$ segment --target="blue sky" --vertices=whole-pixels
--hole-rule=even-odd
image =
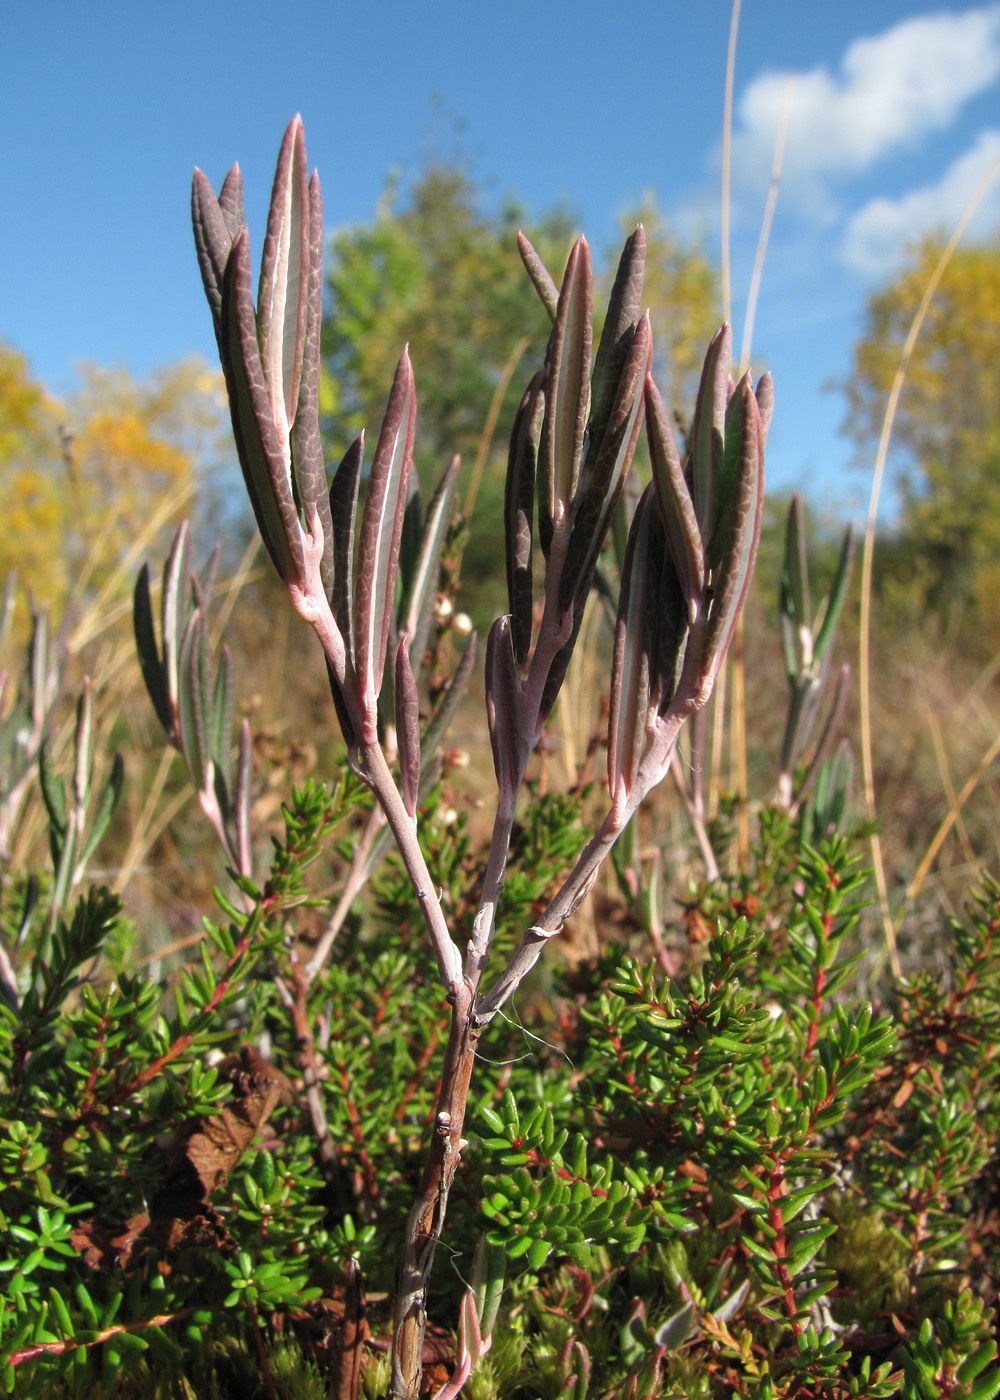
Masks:
[[[0,247],[5,273],[0,337],[27,355],[33,372],[56,394],[70,390],[79,361],[125,366],[139,375],[196,351],[214,363],[214,341],[196,267],[187,215],[191,171],[198,164],[217,185],[236,159],[244,170],[251,230],[258,251],[276,151],[286,122],[298,110],[304,117],[311,163],[319,166],[329,227],[370,219],[391,168],[412,176],[428,150],[451,150],[457,122],[476,177],[492,197],[514,195],[532,212],[564,199],[597,249],[617,241],[620,217],[652,188],[669,220],[718,248],[721,127],[729,0],[640,0],[629,7],[590,0],[436,0],[216,4],[50,1],[6,6],[0,20],[3,212]],[[1000,152],[1000,0],[970,5],[897,0],[842,0],[836,5],[743,0],[736,71],[733,196],[733,310],[738,343],[780,111],[794,77],[783,176],[754,335],[755,360],[773,368],[778,393],[768,470],[772,486],[802,488],[819,507],[859,508],[868,491],[865,475],[849,468],[852,447],[838,435],[843,403],[827,386],[846,375],[867,292],[898,267],[906,242],[931,228],[951,229],[984,171]],[[970,236],[988,237],[1000,224],[1000,178],[981,204]]]

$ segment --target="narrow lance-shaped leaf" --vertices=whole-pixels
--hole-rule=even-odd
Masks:
[[[440,698],[429,720],[423,741],[424,752],[433,754],[442,740],[464,696],[474,668],[477,649],[477,634],[473,631],[467,640],[465,648],[453,675]]]
[[[651,686],[652,690],[651,703],[661,717],[666,714],[674,699],[682,675],[687,643],[690,633],[687,605],[666,536],[662,515],[657,514],[655,535],[661,558],[658,582],[654,586],[655,605],[653,609],[651,651],[652,665]]]
[[[211,707],[212,722],[210,751],[215,763],[217,773],[227,787],[229,782],[231,735],[234,701],[231,659],[228,646],[223,646],[220,654]]]
[[[94,756],[94,707],[93,684],[88,675],[84,678],[82,691],[77,704],[77,714],[74,741],[73,797],[76,808],[81,812],[88,804],[93,776]]]
[[[547,369],[546,409],[542,434],[542,456],[545,464],[548,512],[554,529],[561,529],[564,540],[579,475],[585,431],[589,415],[592,321],[592,277],[589,251],[586,240],[580,238],[571,251],[559,296],[559,303],[550,341]]]
[[[557,286],[530,242],[524,234],[519,232],[517,236],[518,252],[539,297],[551,320],[555,321],[559,294]]]
[[[294,478],[307,529],[312,533],[317,522],[323,536],[322,579],[327,596],[332,592],[335,569],[333,535],[322,440],[319,422],[319,394],[323,291],[323,220],[322,199],[318,177],[314,172],[308,188],[309,211],[308,226],[308,277],[306,285],[306,319],[302,353],[301,379],[291,432],[291,447]]]
[[[355,562],[355,530],[360,480],[363,466],[364,436],[363,431],[350,446],[334,476],[329,492],[334,552],[333,612],[353,659],[354,655],[353,614],[353,578]]]
[[[419,791],[421,759],[420,754],[420,727],[418,691],[408,653],[408,640],[404,633],[397,648],[394,679],[396,735],[399,755],[401,788],[405,809],[411,817],[415,816]]]
[[[141,674],[161,726],[167,735],[171,735],[173,723],[163,665],[158,649],[153,617],[150,587],[150,572],[148,564],[143,564],[135,585],[133,604],[133,625]]]
[[[39,774],[40,786],[48,817],[50,830],[50,848],[54,866],[58,867],[67,832],[66,795],[62,781],[55,772],[49,743],[44,743],[39,752]]]
[[[86,866],[107,830],[121,794],[124,781],[124,764],[120,752],[113,755],[111,771],[102,789],[91,819],[88,832],[80,853],[78,864],[81,868]]]
[[[181,748],[193,784],[198,792],[205,790],[211,757],[207,745],[207,728],[208,716],[206,662],[203,621],[199,610],[195,609],[190,616],[182,644],[180,658],[180,688],[179,699]]]
[[[853,525],[848,525],[843,538],[834,581],[822,612],[822,619],[814,642],[814,655],[818,661],[823,662],[833,639],[846,596],[853,566],[855,541]]]
[[[794,679],[802,669],[812,664],[812,615],[808,576],[808,567],[801,497],[797,493],[792,496],[787,517],[784,563],[781,580],[780,603],[782,618],[782,637],[786,668],[790,679]]]
[[[713,338],[707,351],[696,401],[691,437],[691,493],[703,541],[708,542],[715,531],[715,518],[719,497],[718,479],[721,472],[732,338],[730,326],[725,323]]]
[[[755,392],[760,416],[762,441],[766,447],[774,406],[774,392],[773,381],[771,373],[767,372],[760,376]]]
[[[167,733],[176,739],[179,711],[180,680],[179,675],[180,657],[185,624],[183,592],[187,577],[189,550],[189,526],[184,520],[178,529],[164,568],[161,602],[161,631],[166,682],[171,711],[170,723],[166,727]]]
[[[619,804],[625,800],[633,787],[645,744],[645,728],[650,692],[649,577],[651,517],[657,506],[650,486],[645,490],[634,515],[625,555],[612,661],[608,745],[608,782],[612,803]]]
[[[309,211],[308,172],[302,118],[296,116],[286,130],[278,156],[260,271],[257,312],[261,359],[273,418],[283,445],[288,450],[288,436],[297,408],[307,313],[311,235]]]
[[[522,775],[519,736],[519,680],[512,646],[509,617],[503,616],[495,620],[489,634],[486,652],[486,703],[488,724],[496,774],[502,807],[509,806],[515,799]]]
[[[697,619],[705,584],[705,565],[703,544],[689,487],[662,398],[650,374],[646,381],[646,430],[654,481],[671,554],[687,607],[689,622],[693,625]]]
[[[418,550],[412,571],[404,580],[406,587],[399,633],[409,638],[408,649],[418,669],[426,646],[433,613],[442,554],[458,482],[460,458],[455,455],[444,473],[432,498],[423,522]]]
[[[228,262],[223,292],[223,362],[229,393],[233,429],[244,477],[262,539],[283,582],[300,577],[302,564],[300,528],[292,492],[290,468],[274,422],[257,339],[256,317],[252,299],[249,242],[246,228],[239,233]]]
[[[241,722],[233,806],[233,814],[236,843],[236,851],[239,875],[252,876],[252,848],[250,824],[252,769],[253,765],[253,743],[249,722],[245,719]]]
[[[408,479],[412,463],[415,411],[415,393],[409,355],[405,350],[399,362],[374,459],[360,535],[355,606],[355,652],[363,702],[371,717],[381,683],[392,616],[400,539],[405,508]]]
[[[646,234],[640,225],[626,241],[620,259],[594,364],[592,379],[592,402],[590,423],[588,455],[601,449],[606,428],[616,403],[620,398],[620,383],[623,370],[632,350],[633,335],[642,315],[641,303],[646,259]]]
[[[520,403],[512,430],[505,486],[504,512],[506,573],[513,648],[518,667],[523,668],[530,650],[533,608],[532,552],[533,548],[533,506],[538,447],[545,404],[544,390],[545,374],[540,370],[533,378]]]
[[[579,611],[584,607],[598,556],[602,547],[632,459],[641,427],[644,404],[643,385],[652,365],[652,337],[648,315],[644,316],[635,331],[622,367],[615,398],[592,467],[586,467],[574,507],[572,529],[560,581],[559,598],[561,608],[565,610],[572,605]],[[588,464],[592,455],[588,448]]]
[[[235,234],[231,228],[209,181],[202,171],[196,169],[192,183],[192,224],[198,261],[204,288],[212,316],[217,339],[221,348],[222,338],[222,291],[227,263],[231,252]]]
[[[710,565],[714,589],[710,614],[705,628],[704,651],[705,662],[712,677],[728,647],[748,591],[759,541],[763,499],[763,457],[759,413],[748,373],[734,392],[727,412],[725,450],[719,518],[710,548]]]

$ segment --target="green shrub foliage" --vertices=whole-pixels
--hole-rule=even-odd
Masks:
[[[857,1001],[854,929],[865,899],[865,875],[843,837],[810,848],[784,810],[767,816],[749,880],[720,884],[652,963],[618,943],[594,962],[552,968],[541,992],[483,1039],[477,1105],[444,1241],[455,1265],[434,1280],[431,1344],[445,1369],[455,1360],[451,1323],[481,1235],[507,1275],[493,1346],[467,1383],[468,1395],[994,1396],[1000,1388],[991,1306],[998,1269],[996,1188],[1000,887],[984,886],[965,923],[946,930],[948,970],[901,983],[882,1009]],[[120,903],[104,889],[88,889],[49,934],[43,907],[22,946],[0,1020],[3,1124],[0,1230],[3,1386],[14,1395],[333,1393],[353,1366],[357,1394],[377,1394],[398,1250],[435,1105],[435,1059],[448,1026],[447,1010],[424,952],[413,888],[390,859],[373,882],[369,915],[305,994],[295,980],[298,940],[335,900],[311,874],[359,819],[360,787],[347,781],[335,790],[312,784],[292,795],[266,883],[206,922],[198,958],[172,972],[129,969]],[[518,837],[520,873],[505,914],[513,931],[544,896],[547,869],[575,847],[579,804],[540,797]],[[454,908],[468,901],[471,839],[435,793],[426,812],[424,839]],[[307,1103],[297,996],[306,995],[329,1139],[319,1140]],[[4,929],[19,927],[26,887],[12,880],[4,889]]]

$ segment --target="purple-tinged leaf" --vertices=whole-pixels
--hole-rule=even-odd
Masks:
[[[203,620],[199,610],[195,609],[189,618],[182,643],[180,657],[179,733],[181,750],[192,782],[198,793],[206,790],[211,756],[208,750],[209,736],[207,730],[209,715],[206,651]]]
[[[211,718],[210,753],[218,772],[228,785],[230,769],[230,753],[232,740],[233,694],[231,657],[228,646],[222,646],[211,705]]]
[[[495,768],[502,808],[514,802],[523,773],[521,754],[519,713],[520,681],[513,651],[509,617],[503,616],[495,621],[489,633],[486,652],[486,703],[488,724]]]
[[[323,222],[322,199],[318,176],[314,173],[309,185],[309,269],[306,290],[306,320],[302,354],[301,380],[294,420],[291,430],[291,450],[295,483],[307,530],[314,531],[314,517],[323,535],[322,578],[328,598],[332,592],[335,567],[333,537],[323,449],[319,423],[319,394],[323,288]]]
[[[363,431],[350,446],[335,474],[330,489],[329,496],[334,554],[334,574],[332,602],[335,619],[353,660],[354,654],[353,611],[353,582],[355,562],[355,530],[360,480],[363,468],[364,436]]]
[[[705,359],[697,397],[691,435],[691,493],[702,539],[708,544],[714,531],[719,499],[719,477],[721,473],[726,409],[729,397],[729,370],[732,336],[730,326],[725,323],[711,340]]]
[[[519,254],[531,280],[551,320],[555,320],[559,294],[557,286],[530,242],[523,233],[519,232],[517,236],[517,243]]]
[[[234,240],[246,223],[244,207],[244,195],[242,175],[239,165],[235,163],[226,175],[219,194],[219,206],[224,218],[232,240]]]
[[[460,459],[457,455],[452,458],[435,491],[422,524],[419,548],[410,577],[403,578],[406,590],[399,633],[408,637],[408,651],[419,672],[428,637],[434,609],[441,559],[458,482]]]
[[[646,743],[646,726],[651,686],[651,619],[657,600],[650,597],[652,538],[657,508],[651,484],[644,491],[632,521],[623,566],[612,662],[608,743],[608,780],[610,796],[615,805],[623,804],[632,790]]]
[[[380,689],[393,610],[399,547],[411,469],[416,407],[414,381],[408,354],[405,349],[398,365],[373,462],[360,535],[355,600],[355,653],[363,706],[373,718]]]
[[[180,661],[185,625],[183,592],[187,576],[189,548],[189,525],[184,520],[178,529],[164,568],[161,601],[161,628],[164,669],[172,722],[167,726],[167,731],[176,743],[180,701]]]
[[[772,376],[768,373],[764,373],[759,379],[755,390],[761,422],[762,440],[766,448],[766,443],[773,414],[774,404],[774,392]]]
[[[222,339],[221,319],[222,291],[227,263],[232,249],[234,237],[209,181],[201,170],[196,168],[192,183],[192,224],[198,260],[205,292],[211,311],[217,339],[221,349]]]
[[[749,589],[759,541],[763,502],[764,455],[758,406],[747,374],[734,391],[726,416],[725,456],[720,493],[720,513],[710,546],[709,565],[713,583],[713,596],[704,634],[703,677],[710,685],[730,643]]]
[[[297,410],[306,326],[310,268],[310,198],[305,143],[301,118],[296,116],[287,128],[278,157],[260,272],[257,313],[261,360],[273,417],[281,444],[287,451],[288,435]]]
[[[542,457],[545,468],[546,493],[549,518],[565,544],[571,507],[577,489],[586,427],[589,416],[592,322],[592,276],[589,249],[585,239],[580,238],[571,251],[559,296],[557,312],[550,340],[547,367],[546,408],[542,431]]]
[[[545,403],[544,389],[545,373],[540,370],[534,377],[520,403],[512,429],[505,486],[504,512],[506,572],[513,650],[518,667],[523,669],[530,649],[533,608],[532,552],[533,540],[533,505],[538,448]]]
[[[420,724],[418,691],[408,652],[408,638],[404,635],[397,646],[394,681],[396,735],[398,748],[402,797],[407,812],[411,817],[415,817],[420,781]]]
[[[626,241],[621,255],[595,360],[592,378],[592,401],[589,435],[588,455],[595,454],[603,445],[603,438],[616,403],[620,400],[620,383],[623,371],[632,351],[633,336],[642,316],[641,302],[646,258],[646,234],[640,225]]]
[[[223,362],[229,393],[233,429],[244,477],[262,539],[283,582],[301,577],[302,567],[300,528],[292,492],[290,469],[273,419],[257,341],[256,318],[252,301],[249,241],[245,228],[237,237],[227,267],[223,293]]]
[[[646,426],[653,477],[670,550],[686,603],[689,622],[693,625],[697,618],[705,583],[704,551],[693,502],[665,407],[651,375],[646,380]]]
[[[592,460],[590,451],[573,511],[571,532],[559,588],[559,607],[564,611],[571,607],[582,611],[591,582],[595,565],[612,520],[634,452],[641,426],[644,406],[644,383],[652,365],[652,337],[648,315],[644,316],[635,331],[620,371],[616,395]]]

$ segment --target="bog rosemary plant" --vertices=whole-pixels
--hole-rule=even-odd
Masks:
[[[319,395],[323,223],[319,177],[308,174],[303,128],[297,117],[286,131],[276,171],[255,305],[240,173],[234,166],[217,196],[199,171],[192,190],[195,240],[224,370],[241,465],[261,536],[296,611],[317,632],[352,767],[374,793],[422,907],[429,943],[452,1010],[439,1099],[423,1180],[410,1216],[398,1294],[392,1356],[392,1395],[412,1400],[419,1388],[428,1281],[463,1144],[467,1103],[478,1039],[591,888],[602,863],[638,806],[668,772],[683,722],[707,701],[745,601],[760,537],[765,437],[771,411],[771,382],[729,377],[731,334],[724,326],[708,350],[697,403],[689,462],[683,465],[651,375],[653,332],[641,309],[645,240],[641,228],[626,242],[596,355],[593,351],[592,269],[587,243],[575,243],[558,287],[525,238],[520,254],[552,324],[546,359],[523,397],[512,432],[505,501],[507,608],[491,628],[486,650],[486,704],[499,797],[478,909],[469,928],[452,928],[418,840],[418,799],[426,737],[420,731],[420,611],[401,633],[394,626],[399,559],[411,479],[417,404],[413,370],[403,350],[370,468],[364,509],[357,509],[365,453],[363,437],[351,445],[328,486],[320,432]],[[610,690],[607,814],[539,918],[500,965],[491,953],[518,796],[571,659],[598,559],[645,416],[655,476],[633,517],[618,609]],[[393,726],[380,723],[379,700],[388,666],[394,682]]]
[[[0,720],[0,823],[27,803],[48,817],[50,871],[13,869],[0,851],[0,1381],[17,1398],[164,1395],[542,1400],[658,1396],[791,1400],[993,1399],[1000,1391],[992,1306],[1000,1277],[996,1200],[1000,890],[987,881],[964,922],[942,929],[939,966],[888,987],[885,1009],[858,1000],[859,919],[869,895],[848,819],[847,763],[818,719],[850,559],[846,541],[827,604],[812,615],[800,507],[789,514],[781,605],[789,706],[777,803],[763,810],[747,864],[691,892],[680,920],[666,919],[640,856],[636,816],[670,768],[684,722],[699,719],[740,616],[757,551],[770,381],[732,383],[726,327],[709,346],[685,459],[651,378],[652,330],[642,313],[643,231],[627,240],[595,352],[589,250],[577,241],[558,286],[525,239],[519,250],[552,331],[544,363],[528,384],[512,428],[505,497],[506,599],[485,645],[486,717],[498,793],[490,832],[477,837],[451,798],[453,753],[442,741],[475,666],[475,638],[448,632],[440,597],[454,571],[456,460],[424,505],[411,468],[417,414],[413,370],[403,352],[370,466],[359,438],[327,481],[318,417],[322,212],[297,119],[281,146],[256,303],[237,170],[216,194],[195,176],[195,237],[231,400],[235,437],[259,530],[294,608],[316,630],[349,760],[330,783],[307,782],[287,795],[277,830],[255,816],[253,748],[245,721],[234,743],[235,671],[210,619],[216,556],[196,572],[182,526],[156,586],[147,567],[135,587],[134,626],[144,687],[231,876],[190,964],[146,971],[131,956],[136,937],[116,896],[89,883],[86,864],[109,827],[122,769],[96,760],[94,687],[86,683],[63,749],[48,743],[49,713],[63,682],[43,615]],[[567,673],[598,561],[644,427],[653,473],[621,529],[607,697],[606,780],[589,771],[568,794],[544,792],[533,759]],[[593,955],[540,960],[624,837],[627,908],[611,899]],[[441,1240],[453,1267],[431,1269]]]

